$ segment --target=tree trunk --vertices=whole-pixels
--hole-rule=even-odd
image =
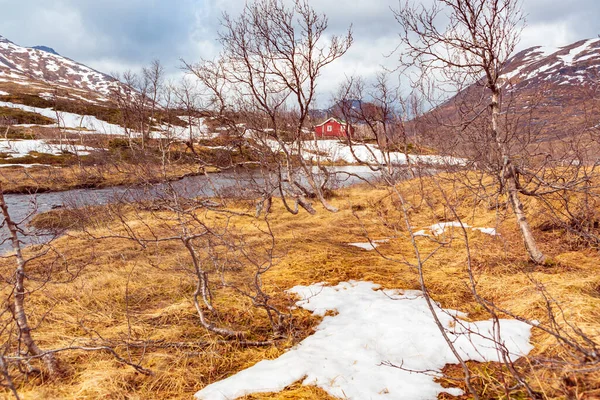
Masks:
[[[18,227],[11,218],[4,197],[1,187],[0,188],[0,208],[10,235],[12,247],[15,252],[17,267],[15,271],[14,288],[14,300],[13,304],[14,310],[14,317],[19,330],[20,338],[26,347],[30,355],[38,356],[43,360],[50,375],[55,376],[60,374],[60,369],[58,361],[53,353],[46,353],[39,348],[31,335],[31,330],[25,309],[25,270],[26,262],[22,254],[20,243],[18,236]]]
[[[517,183],[517,175],[511,161],[510,155],[500,137],[498,129],[498,120],[500,112],[500,91],[495,85],[491,85],[492,96],[491,103],[491,116],[492,132],[495,142],[503,161],[502,179],[505,187],[508,193],[509,199],[519,227],[529,258],[537,264],[542,264],[546,261],[546,257],[539,249],[533,235],[525,213],[523,205],[520,198]]]
[[[525,245],[526,249],[530,259],[537,264],[544,264],[546,257],[539,249],[531,231],[531,229],[526,216],[522,202],[521,202],[515,180],[516,176],[510,176],[507,182],[509,198]]]

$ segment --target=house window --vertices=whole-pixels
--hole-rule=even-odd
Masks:
[[[327,127],[327,132],[332,132],[332,127],[333,126],[329,125]]]

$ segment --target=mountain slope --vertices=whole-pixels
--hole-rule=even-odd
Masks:
[[[0,83],[7,82],[25,86],[31,85],[36,86],[48,86],[66,89],[73,89],[95,95],[96,96],[84,96],[87,98],[94,97],[98,100],[107,100],[103,98],[110,93],[112,87],[118,84],[112,77],[57,54],[51,49],[41,45],[36,48],[28,48],[17,45],[0,35]]]
[[[509,134],[525,137],[531,142],[550,142],[588,132],[600,126],[600,39],[586,39],[558,48],[552,48],[537,46],[521,51],[509,59],[504,68],[501,75],[503,86],[503,128]],[[430,136],[437,136],[438,142],[431,145],[445,144],[448,129],[440,128],[439,121],[452,124],[462,124],[469,120],[474,129],[484,132],[486,124],[481,120],[488,117],[489,95],[480,81],[473,84],[460,92],[424,117],[426,129],[437,131]]]
[[[600,67],[600,39],[589,39],[579,41],[567,46],[559,48],[553,48],[538,46],[524,50],[512,57],[508,62],[503,72],[505,79],[517,89],[522,89],[527,87],[544,83],[549,83],[557,85],[572,85],[587,84],[597,78]]]

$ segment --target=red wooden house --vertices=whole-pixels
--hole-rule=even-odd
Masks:
[[[330,118],[320,124],[315,126],[315,133],[317,137],[342,137],[353,136],[354,131],[353,127],[344,121],[334,118]]]

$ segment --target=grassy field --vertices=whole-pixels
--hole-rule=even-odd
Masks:
[[[67,352],[59,355],[66,371],[63,378],[47,382],[42,375],[16,381],[24,399],[189,399],[199,389],[265,359],[274,358],[311,333],[319,320],[303,310],[293,310],[286,338],[269,346],[255,347],[222,341],[201,327],[191,299],[195,285],[186,248],[178,241],[160,242],[143,247],[134,241],[111,237],[93,241],[84,231],[100,237],[126,233],[120,221],[126,220],[139,237],[170,235],[177,226],[170,211],[125,207],[118,210],[100,208],[81,214],[89,217],[73,218],[73,230],[53,243],[59,257],[47,256],[29,267],[38,273],[50,270],[59,277],[70,279],[71,283],[44,285],[27,299],[36,328],[33,334],[43,348],[54,348],[84,342],[113,341],[120,355],[151,370],[153,375],[143,375],[103,352]],[[380,187],[360,186],[337,191],[331,202],[341,210],[331,214],[319,207],[317,215],[290,215],[277,200],[269,219],[276,241],[277,263],[263,276],[264,288],[278,307],[294,304],[284,289],[323,281],[333,284],[349,280],[373,281],[386,288],[419,289],[417,274],[407,263],[415,261],[414,252],[396,201],[389,190]],[[486,202],[474,201],[467,191],[455,190],[451,199],[464,222],[477,227],[497,227],[501,236],[494,237],[469,229],[467,235],[480,294],[527,318],[547,321],[543,300],[531,280],[541,282],[562,306],[567,319],[595,338],[600,334],[600,280],[597,250],[584,247],[563,232],[537,229],[546,222],[539,203],[529,202],[533,225],[543,250],[552,258],[552,266],[534,266],[528,262],[511,213],[495,210]],[[467,254],[461,234],[456,228],[445,235],[446,242],[424,266],[428,287],[441,306],[466,312],[474,320],[490,318],[467,289]],[[566,369],[530,368],[537,356],[569,359],[564,349],[544,333],[534,329],[532,358],[518,363],[530,384],[546,398],[596,399],[600,390],[599,373],[574,376]],[[263,311],[253,308],[250,300],[213,283],[214,303],[219,312],[218,323],[246,331],[250,340],[269,339],[269,325]],[[265,234],[266,223],[253,217],[253,204],[230,202],[227,206],[237,214],[199,211],[197,217],[218,228],[226,225],[257,254],[269,246],[271,237]],[[454,219],[435,187],[427,182],[405,182],[401,187],[411,205],[409,215],[414,229],[424,229],[434,223]],[[486,398],[502,398],[499,366],[488,363],[471,365],[478,373],[474,383]],[[249,396],[245,399],[330,399],[323,390],[296,384],[279,393]],[[364,242],[367,235],[372,239],[391,238],[374,252],[348,246],[347,242]],[[227,272],[227,279],[242,284],[251,266],[241,265]],[[423,255],[439,246],[424,236],[416,240]],[[122,342],[147,343],[145,348],[126,348]],[[12,270],[8,260],[2,260],[1,275]],[[454,366],[447,366],[448,375],[461,374]],[[424,187],[425,195],[413,192],[418,185]]]
[[[82,166],[78,165],[64,166],[59,168],[48,166],[25,168],[18,166],[0,168],[0,177],[5,193],[35,193],[53,191],[61,191],[82,188],[101,188],[122,185],[132,185],[154,183],[164,181],[164,179],[175,180],[191,175],[200,174],[203,170],[192,164],[173,164],[164,169],[157,165],[143,164],[117,163],[119,164]],[[64,156],[45,156],[41,158],[57,158],[61,160]]]

